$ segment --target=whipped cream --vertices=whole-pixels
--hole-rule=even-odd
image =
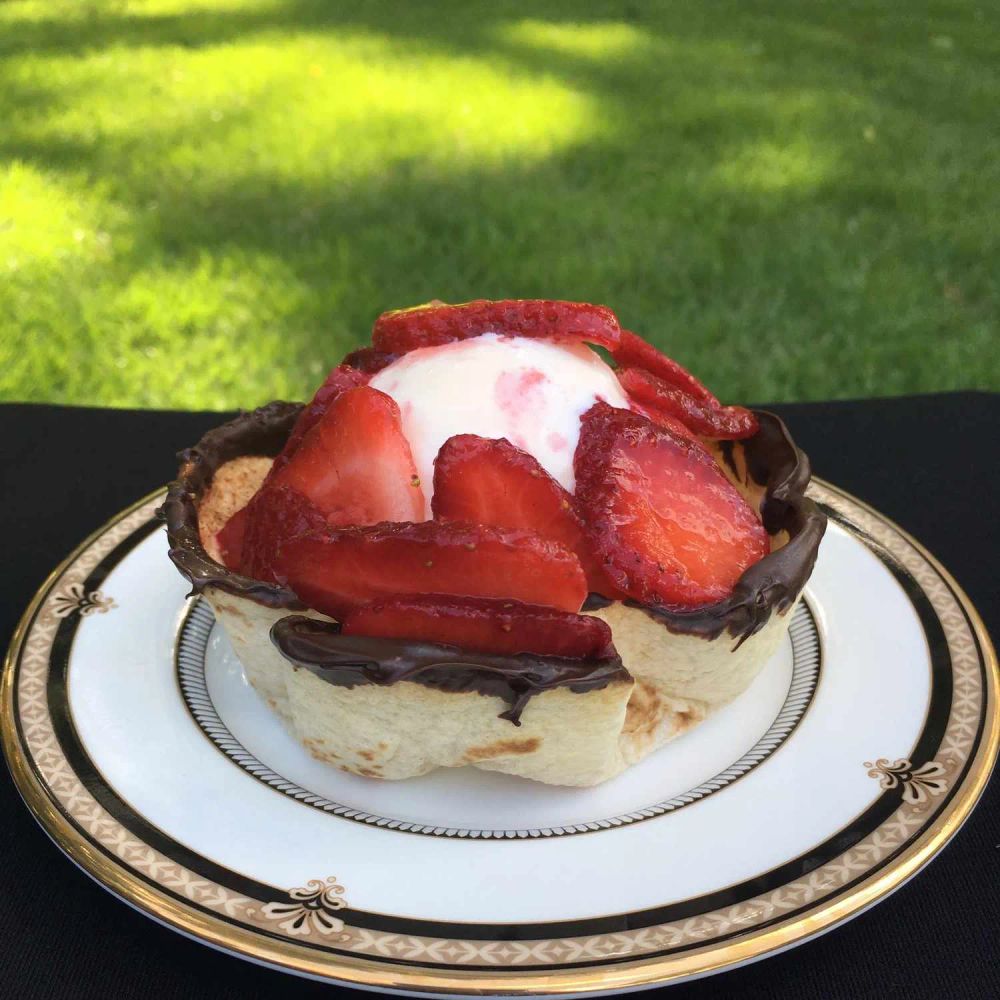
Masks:
[[[611,368],[593,350],[582,344],[562,344],[528,338],[487,334],[464,341],[411,351],[375,375],[369,385],[393,398],[401,410],[403,431],[409,442],[429,509],[433,488],[433,462],[446,439],[458,434],[474,434],[486,438],[504,438],[533,457],[571,493],[575,485],[573,459],[580,432],[580,416],[600,399],[615,407],[631,408]]]

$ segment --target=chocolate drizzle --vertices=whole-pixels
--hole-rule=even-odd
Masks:
[[[166,522],[170,548],[168,554],[179,571],[192,584],[192,593],[198,593],[210,586],[269,607],[300,610],[305,607],[291,590],[276,584],[259,581],[232,571],[212,559],[204,549],[199,531],[198,506],[219,467],[236,457],[255,456],[275,457],[284,445],[302,408],[302,404],[276,401],[250,412],[242,413],[234,419],[206,433],[196,445],[179,453],[180,467],[178,479],[169,486],[166,498],[157,514]]]
[[[723,459],[736,476],[740,474],[735,449],[742,448],[747,475],[753,482],[766,488],[760,512],[763,523],[770,536],[783,531],[789,535],[787,543],[751,566],[741,575],[728,598],[710,605],[692,610],[678,610],[626,600],[625,605],[643,610],[673,632],[715,640],[724,630],[737,639],[736,648],[762,628],[774,612],[783,613],[791,606],[812,572],[827,520],[816,504],[804,495],[812,473],[808,458],[794,443],[784,423],[774,413],[755,411],[760,423],[758,433],[746,440],[721,442]],[[591,610],[603,606],[589,599],[585,609]]]
[[[617,655],[587,660],[530,654],[506,655],[466,652],[456,646],[394,639],[342,635],[339,624],[296,615],[280,619],[271,629],[271,640],[285,658],[331,684],[350,688],[360,684],[391,685],[401,681],[410,681],[447,692],[473,692],[502,698],[510,707],[498,716],[519,726],[521,715],[531,696],[563,686],[576,693],[601,689],[614,682],[632,681]]]

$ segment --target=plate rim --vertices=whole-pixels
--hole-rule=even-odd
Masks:
[[[151,918],[216,949],[299,975],[358,987],[414,993],[457,994],[555,995],[633,989],[698,977],[753,961],[807,940],[842,923],[885,898],[925,866],[959,830],[979,800],[989,780],[1000,749],[1000,715],[997,704],[1000,664],[982,618],[962,587],[934,555],[911,534],[869,504],[818,476],[813,483],[845,498],[899,534],[931,565],[953,592],[981,649],[985,676],[982,737],[964,778],[940,814],[890,863],[815,911],[783,919],[730,941],[708,944],[677,954],[559,971],[518,968],[515,974],[447,967],[440,970],[395,965],[367,958],[342,955],[318,955],[314,949],[222,921],[144,883],[121,863],[94,850],[52,803],[45,785],[33,772],[17,733],[13,671],[34,616],[54,583],[84,551],[122,519],[163,494],[162,486],[132,503],[88,535],[46,576],[18,622],[4,660],[0,694],[0,741],[16,787],[29,810],[58,848],[107,890]]]

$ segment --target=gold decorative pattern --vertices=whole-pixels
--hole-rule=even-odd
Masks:
[[[310,880],[305,887],[294,888],[288,891],[289,902],[270,902],[261,907],[260,911],[265,921],[276,924],[279,929],[294,937],[310,937],[314,935],[341,941],[349,940],[350,935],[344,933],[344,920],[335,914],[347,907],[347,902],[343,897],[344,887],[338,883],[335,875],[323,880]],[[248,910],[247,916],[255,915]]]
[[[948,788],[944,778],[948,769],[944,765],[936,761],[929,761],[916,769],[908,759],[898,759],[892,762],[885,758],[880,758],[873,762],[864,762],[869,776],[878,779],[881,787],[888,790],[902,786],[903,800],[917,806],[927,803],[931,797],[939,796]]]
[[[52,613],[59,618],[67,618],[76,612],[82,617],[97,613],[106,613],[117,605],[113,598],[102,595],[100,591],[93,591],[87,594],[82,583],[77,582],[68,585],[53,595],[52,604]]]
[[[453,940],[394,934],[351,926],[342,887],[332,878],[287,891],[288,903],[249,899],[195,874],[137,839],[100,806],[71,769],[53,732],[45,694],[49,656],[60,618],[60,594],[81,592],[88,574],[118,543],[150,521],[161,495],[149,498],[84,544],[53,576],[29,610],[12,647],[4,675],[3,730],[6,751],[22,794],[62,848],[112,889],[160,919],[224,948],[307,973],[375,987],[390,983],[416,990],[439,989],[548,992],[620,988],[701,973],[796,942],[877,901],[912,874],[956,831],[986,782],[1000,737],[994,707],[997,662],[973,608],[957,599],[931,558],[898,529],[857,502],[822,484],[813,484],[810,495],[840,511],[889,552],[917,580],[940,619],[950,651],[953,670],[953,704],[937,759],[912,770],[908,761],[880,758],[867,766],[884,787],[904,786],[900,806],[867,838],[802,878],[741,904],[655,926],[610,934],[528,941]],[[988,722],[977,760],[964,789],[928,827],[927,804],[953,788],[973,751],[982,718]],[[684,946],[686,952],[631,964],[532,974],[531,966],[640,958]],[[990,662],[989,691],[982,686],[976,639],[965,613],[973,619]],[[295,947],[298,940],[328,943],[368,961]],[[379,957],[422,962],[425,969],[371,965]],[[52,799],[86,831],[90,845],[50,805]],[[196,907],[219,915],[214,918],[184,906],[155,887],[180,895]],[[287,936],[285,943],[253,933],[254,926]],[[882,859],[903,849],[886,870],[870,875]],[[851,882],[850,892],[831,904],[823,900]],[[462,966],[491,966],[497,973],[460,972]],[[14,736],[15,705],[23,733],[23,747]],[[810,904],[810,912],[789,922],[780,919]],[[12,691],[13,665],[20,659],[18,691]],[[106,849],[116,860],[109,864],[90,844]],[[29,757],[42,777],[40,785],[26,766]],[[138,873],[155,884],[152,890],[130,873]],[[741,937],[722,945],[717,939],[735,934]]]

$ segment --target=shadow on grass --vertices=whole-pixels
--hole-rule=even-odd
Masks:
[[[304,289],[286,323],[290,350],[304,359],[326,329],[344,346],[360,336],[380,308],[437,298],[541,295],[610,301],[628,321],[656,335],[660,316],[670,316],[670,341],[683,359],[712,366],[721,391],[784,398],[913,387],[940,371],[940,356],[912,357],[914,324],[921,337],[984,317],[996,285],[982,271],[982,255],[997,244],[987,218],[957,220],[958,209],[997,200],[978,164],[988,162],[988,145],[974,134],[980,126],[990,52],[973,9],[957,7],[933,22],[932,37],[962,41],[964,60],[956,63],[947,44],[929,45],[927,25],[897,6],[801,14],[799,7],[691,6],[652,17],[637,3],[591,3],[583,26],[580,5],[507,2],[474,9],[468,3],[331,5],[318,0],[290,0],[247,11],[200,10],[148,17],[122,10],[33,21],[0,39],[0,55],[76,57],[124,47],[210,48],[252,39],[269,44],[302,34],[388,39],[392,54],[486,58],[529,80],[551,79],[585,97],[600,127],[539,156],[467,157],[448,164],[392,154],[346,176],[289,176],[246,162],[215,163],[201,175],[148,167],[200,130],[221,150],[228,131],[253,124],[254,106],[215,122],[199,107],[169,123],[151,121],[107,139],[36,133],[30,115],[80,100],[79,90],[10,76],[0,83],[0,108],[18,109],[17,119],[0,132],[0,156],[98,180],[132,214],[129,251],[115,262],[122,275],[233,249],[279,258]],[[373,129],[389,136],[413,123],[396,111],[338,125],[332,139],[349,150]],[[842,348],[862,355],[861,368],[832,383],[829,363]],[[962,281],[962,317],[941,289]],[[949,139],[966,146],[957,160],[946,149]],[[747,380],[746,369],[755,364],[767,374]]]

